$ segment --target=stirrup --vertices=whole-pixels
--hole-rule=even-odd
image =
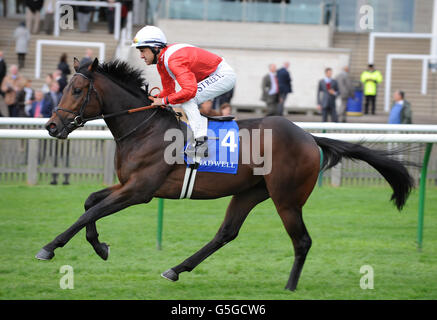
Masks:
[[[203,158],[207,158],[208,156],[208,142],[207,144],[208,136],[204,136],[196,139],[194,144],[189,144],[186,149],[185,152],[188,156],[194,159],[194,158],[198,157]]]

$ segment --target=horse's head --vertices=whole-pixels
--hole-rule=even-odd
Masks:
[[[88,121],[97,118],[102,114],[102,103],[94,84],[93,72],[97,69],[99,63],[97,58],[91,63],[80,66],[79,61],[74,57],[74,68],[76,72],[72,77],[69,83],[64,90],[63,95],[58,105],[54,108],[52,116],[47,122],[45,127],[51,136],[61,139],[66,139],[69,134],[76,129],[83,126]]]

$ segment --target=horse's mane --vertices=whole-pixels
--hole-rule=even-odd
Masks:
[[[131,66],[128,62],[117,59],[106,62],[100,63],[95,71],[99,73],[104,75],[109,78],[115,83],[133,94],[137,96],[148,96],[148,85],[147,81],[143,78],[142,71],[138,69]],[[88,67],[90,63],[82,65],[79,69],[83,69],[84,67]]]

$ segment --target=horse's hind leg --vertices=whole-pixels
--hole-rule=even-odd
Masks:
[[[179,277],[179,273],[192,270],[199,264],[209,256],[226,244],[236,238],[241,227],[251,209],[261,202],[269,198],[268,192],[264,185],[257,188],[251,189],[240,194],[234,195],[228,207],[224,221],[214,238],[200,250],[180,264],[164,272],[162,276],[167,279],[173,281],[177,281]]]
[[[285,289],[293,291],[296,289],[301,272],[308,252],[311,246],[311,239],[304,224],[302,217],[302,211],[301,207],[289,208],[279,209],[278,211],[286,230],[290,237],[291,237],[294,249],[294,255],[295,257],[292,269]]]
[[[287,144],[278,139],[273,143],[273,147],[272,170],[270,174],[264,176],[267,188],[278,212],[285,228],[293,243],[295,260],[287,284],[285,288],[292,291],[296,289],[301,272],[308,252],[311,246],[311,239],[304,224],[302,216],[302,208],[309,197],[316,183],[318,175],[320,163],[320,156],[318,147],[308,136],[299,134],[299,132],[289,131],[288,136],[282,137],[284,142],[288,138],[291,142]],[[279,133],[276,137],[281,137]]]

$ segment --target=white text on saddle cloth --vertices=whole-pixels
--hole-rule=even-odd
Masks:
[[[271,173],[272,161],[272,152],[271,148],[272,138],[272,129],[266,129],[262,130],[258,129],[247,130],[249,129],[217,129],[219,125],[212,129],[208,128],[208,157],[201,159],[198,172],[215,172],[236,174],[238,169],[239,150],[241,147],[241,164],[254,164],[253,175],[265,175]],[[165,160],[167,164],[194,164],[193,160],[186,157],[183,152],[185,146],[184,137],[184,133],[179,129],[171,129],[166,131],[164,137],[164,141],[172,141],[166,148],[164,154]]]

